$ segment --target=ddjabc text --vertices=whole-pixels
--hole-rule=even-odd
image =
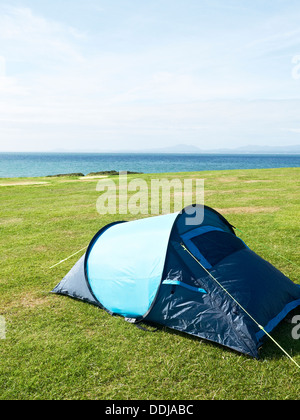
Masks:
[[[194,415],[194,407],[192,404],[188,405],[182,404],[153,404],[138,406],[121,406],[114,404],[110,405],[112,406],[107,406],[105,410],[105,415],[127,415],[131,416],[135,418],[139,415],[159,415],[167,417],[171,415]]]

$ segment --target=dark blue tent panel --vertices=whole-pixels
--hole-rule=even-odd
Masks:
[[[132,322],[149,321],[208,340],[218,343],[254,357],[258,357],[258,350],[266,336],[260,324],[269,334],[288,313],[300,305],[300,288],[273,266],[253,252],[241,239],[236,236],[232,225],[221,214],[206,206],[190,206],[179,213],[147,218],[129,222],[113,223],[100,230],[92,240],[86,253],[60,283],[55,288],[52,292],[80,299],[105,309],[111,314],[117,314]],[[199,211],[200,207],[203,213],[203,220],[193,224],[193,216],[192,209]]]

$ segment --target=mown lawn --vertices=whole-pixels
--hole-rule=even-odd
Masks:
[[[255,360],[198,339],[163,328],[153,333],[142,331],[118,317],[112,317],[94,306],[49,293],[76,262],[80,254],[50,270],[51,266],[87,245],[95,233],[103,226],[115,220],[129,220],[146,215],[98,215],[95,202],[102,193],[96,190],[97,179],[62,178],[0,179],[0,244],[1,248],[0,313],[6,324],[6,338],[0,340],[0,399],[136,399],[140,400],[149,399],[299,399],[300,372],[270,339],[262,347],[259,360]],[[239,236],[255,251],[281,270],[299,285],[300,205],[300,168],[220,171],[169,174],[137,175],[150,184],[151,179],[205,179],[205,204],[218,209],[232,224],[240,229]],[[292,324],[282,323],[273,333],[274,338],[300,363],[300,341],[291,337]],[[128,180],[138,177],[130,174]]]

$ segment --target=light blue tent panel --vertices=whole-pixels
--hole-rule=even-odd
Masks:
[[[96,240],[89,253],[86,266],[88,280],[94,295],[105,308],[114,313],[127,317],[134,318],[145,315],[149,309],[155,297],[161,281],[170,234],[178,213],[147,218],[125,223],[117,224],[110,227]]]

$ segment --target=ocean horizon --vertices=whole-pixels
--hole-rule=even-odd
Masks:
[[[260,169],[290,167],[300,167],[300,154],[221,154],[171,153],[61,153],[47,152],[49,153],[32,152],[28,153],[0,152],[0,178],[35,177],[61,174],[76,173],[82,173],[86,175],[91,172],[106,171],[114,170],[117,171],[127,171],[148,173],[187,172],[214,170],[247,169]]]

